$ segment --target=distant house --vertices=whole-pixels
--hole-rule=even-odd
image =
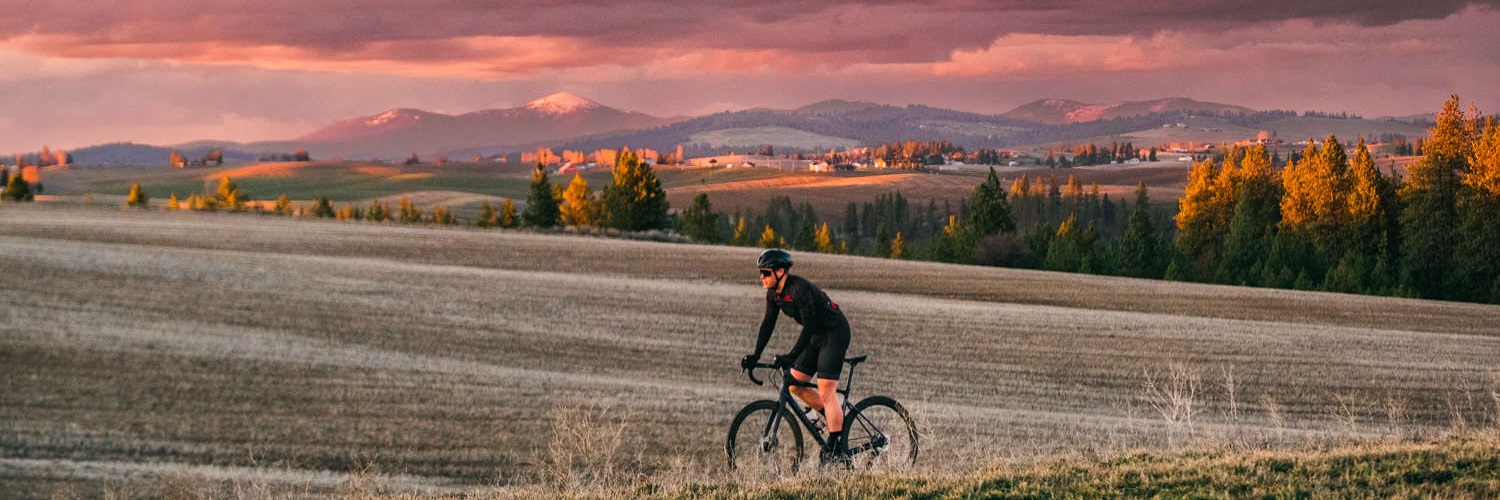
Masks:
[[[827,161],[818,160],[810,163],[808,169],[812,172],[827,172],[832,171],[832,167]]]

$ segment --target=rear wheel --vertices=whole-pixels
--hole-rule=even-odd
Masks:
[[[848,446],[851,452],[852,466],[857,470],[886,471],[906,471],[914,467],[918,452],[918,432],[916,426],[905,409],[893,399],[883,396],[873,396],[856,403],[853,413],[845,418]]]
[[[803,460],[803,437],[792,413],[773,401],[763,400],[750,403],[737,414],[730,426],[726,447],[729,468],[747,477],[772,477],[795,474]],[[780,418],[773,418],[779,412]],[[774,420],[775,428],[770,428]]]

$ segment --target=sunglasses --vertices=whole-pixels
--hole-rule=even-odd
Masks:
[[[773,275],[775,271],[766,269],[760,269],[759,272],[761,277],[769,277]]]

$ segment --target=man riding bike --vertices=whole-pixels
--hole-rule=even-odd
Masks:
[[[780,311],[802,326],[802,331],[791,351],[773,359],[778,366],[790,366],[793,377],[802,382],[811,382],[815,372],[817,389],[807,387],[790,387],[793,394],[811,408],[823,413],[829,432],[828,444],[819,456],[824,463],[846,460],[848,455],[846,432],[843,427],[844,414],[837,390],[850,339],[850,327],[842,311],[822,290],[802,277],[788,274],[793,260],[788,252],[778,249],[770,249],[761,253],[757,261],[763,287],[767,290],[765,311],[754,352],[742,358],[742,367],[748,369],[758,362],[774,330]]]

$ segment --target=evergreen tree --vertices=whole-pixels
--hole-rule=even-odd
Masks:
[[[1165,271],[1167,252],[1163,238],[1150,213],[1149,206],[1149,196],[1142,180],[1137,187],[1135,208],[1127,223],[1126,231],[1117,242],[1114,250],[1115,268],[1120,275],[1143,278],[1162,278]]]
[[[321,196],[316,200],[313,212],[313,216],[321,218],[330,218],[336,216],[330,199],[325,196]]]
[[[521,220],[526,226],[541,228],[551,228],[557,225],[560,215],[559,204],[543,163],[537,163],[532,178],[526,207],[521,216]]]
[[[6,182],[3,190],[0,190],[0,199],[8,201],[34,201],[34,195],[28,183],[24,178],[19,171],[6,175]],[[6,169],[0,168],[0,174],[4,173]]]
[[[793,236],[793,248],[801,250],[808,250],[816,248],[815,240],[816,236],[816,223],[813,219],[799,218],[797,229]]]
[[[882,255],[889,256],[892,252],[892,239],[889,232],[883,227],[876,229],[875,244],[875,251],[876,255]]]
[[[1495,120],[1490,118],[1481,137],[1473,148],[1468,172],[1463,178],[1463,187],[1459,201],[1459,221],[1458,244],[1454,258],[1455,297],[1464,300],[1500,304],[1500,221],[1500,179],[1500,133]]]
[[[640,231],[666,228],[669,221],[667,214],[669,206],[663,189],[652,168],[641,160],[627,148],[623,148],[618,158],[613,172],[613,184],[604,188],[601,198],[604,223],[610,227],[631,231]]]
[[[1459,109],[1459,98],[1455,94],[1444,104],[1430,133],[1431,139],[1423,143],[1424,158],[1409,167],[1409,174],[1400,194],[1405,206],[1400,217],[1402,258],[1402,285],[1423,298],[1448,298],[1456,244],[1457,214],[1457,196],[1460,172],[1465,172],[1472,145],[1472,118],[1467,118]]]
[[[388,203],[376,199],[371,202],[370,208],[365,212],[365,219],[369,221],[378,222],[385,222],[391,219],[390,209]]]
[[[932,250],[932,258],[940,262],[963,263],[968,263],[972,261],[976,238],[975,239],[973,227],[955,215],[949,215],[947,223]]]
[[[682,233],[693,240],[704,243],[717,243],[719,239],[718,234],[718,215],[714,212],[707,193],[699,193],[693,200],[690,206],[683,211],[682,224]]]
[[[1281,194],[1271,167],[1271,160],[1263,146],[1258,144],[1244,151],[1233,180],[1225,188],[1234,190],[1232,214],[1224,238],[1223,248],[1216,272],[1217,281],[1230,284],[1255,285],[1260,283],[1264,273],[1265,259],[1273,244],[1280,218]]]
[[[1015,230],[1015,223],[1007,199],[1006,191],[1002,186],[994,169],[990,168],[986,180],[975,187],[970,199],[970,215],[969,220],[977,234],[982,237],[999,232],[1011,232]]]
[[[1091,223],[1086,229],[1078,229],[1076,216],[1070,215],[1060,226],[1055,236],[1051,241],[1043,263],[1043,268],[1057,271],[1091,273],[1099,270],[1099,261],[1097,247],[1099,236],[1096,228]]]
[[[475,220],[475,226],[482,228],[493,228],[499,226],[499,215],[493,205],[489,200],[485,200],[482,204],[480,210]]]
[[[580,174],[576,175],[562,195],[562,201],[559,208],[561,220],[564,225],[577,226],[591,226],[595,224],[596,203],[587,181]]]
[[[133,183],[130,188],[130,191],[127,197],[126,206],[137,208],[147,208],[149,203],[149,198],[139,183]]]
[[[813,249],[817,248],[815,240],[816,236],[817,226],[819,222],[813,208],[810,203],[804,202],[796,217],[796,231],[794,234],[793,246],[798,249]]]
[[[851,238],[859,237],[859,230],[860,226],[858,216],[858,204],[853,201],[849,201],[846,207],[844,224],[842,230],[845,236]]]
[[[518,227],[519,219],[512,199],[506,198],[503,203],[501,212],[499,218],[499,227],[508,229]]]

